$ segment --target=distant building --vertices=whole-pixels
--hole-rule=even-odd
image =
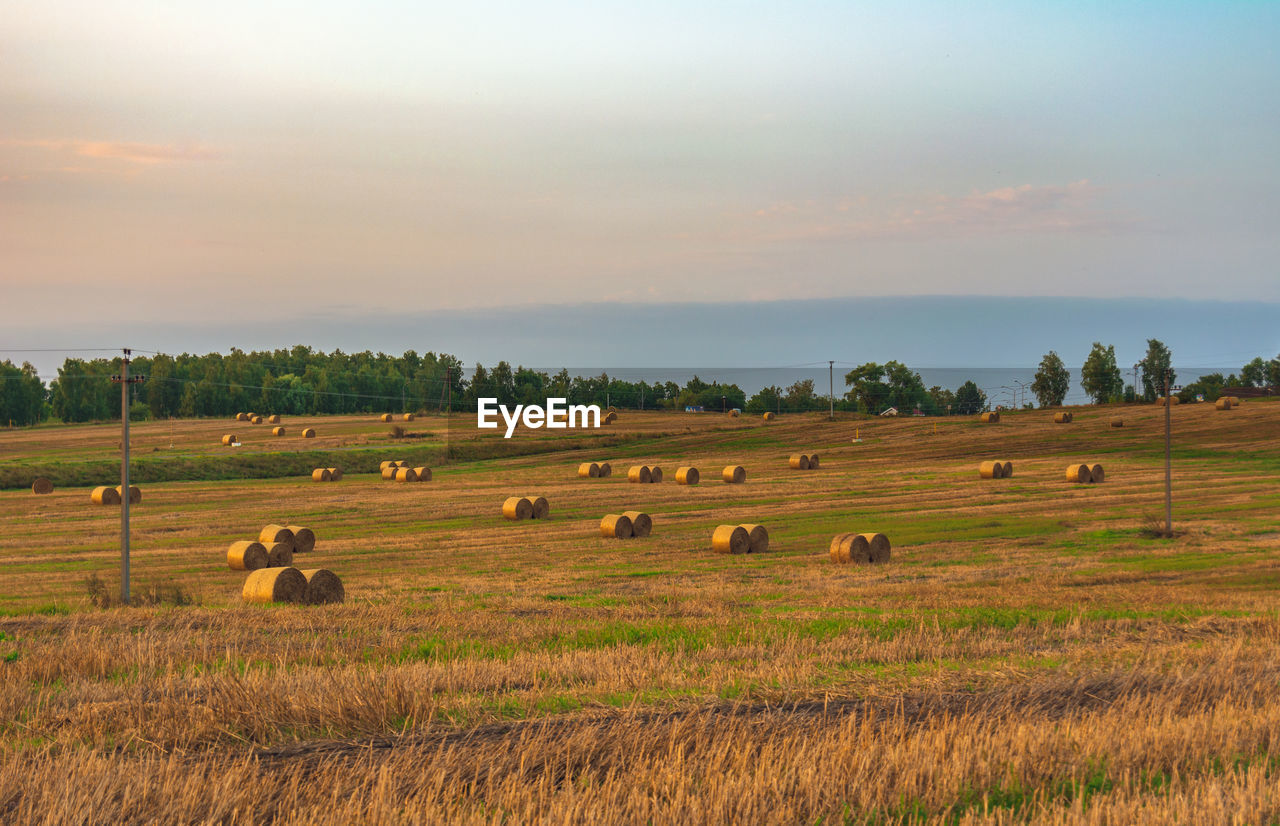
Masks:
[[[895,407],[889,407],[880,414],[881,416],[890,417],[895,417],[899,415],[899,410]]]

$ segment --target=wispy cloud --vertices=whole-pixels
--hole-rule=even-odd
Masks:
[[[121,161],[133,164],[164,164],[215,160],[222,157],[217,150],[195,143],[159,144],[136,142],[123,142],[43,139],[39,140],[18,140],[4,141],[6,145],[33,148],[97,159]]]

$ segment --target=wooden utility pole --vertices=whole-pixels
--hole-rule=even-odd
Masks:
[[[829,360],[829,419],[834,421],[834,406],[833,383],[833,360]]]
[[[1171,397],[1171,379],[1170,372],[1167,368],[1164,375],[1165,417],[1165,500],[1166,522],[1166,537],[1173,538],[1172,519],[1171,488],[1171,412],[1172,408]]]
[[[121,587],[120,597],[122,604],[130,604],[130,492],[129,469],[130,440],[129,423],[129,385],[146,381],[146,376],[129,376],[130,349],[124,348],[120,374],[112,377],[112,382],[121,384],[122,440],[121,483]]]

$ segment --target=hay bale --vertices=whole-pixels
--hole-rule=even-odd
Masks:
[[[659,467],[655,466],[650,468],[650,483],[661,483],[663,479],[663,470]]]
[[[250,421],[259,414],[257,414],[253,412],[250,412],[246,413],[246,421]]]
[[[1229,398],[1233,407],[1238,407],[1241,403],[1240,397],[1231,396],[1227,398]]]
[[[418,482],[427,482],[432,480],[432,472],[430,468],[424,466],[422,467],[417,467],[413,468],[414,472],[416,473]]]
[[[306,439],[315,438],[316,436],[316,432],[314,428],[304,428],[301,433],[302,438]]]
[[[38,477],[33,481],[32,488],[33,493],[39,495],[46,495],[52,493],[53,489],[53,484],[48,478],[42,477]]]
[[[762,553],[768,550],[769,542],[768,532],[762,525],[754,524],[744,524],[740,526],[748,531],[749,539],[749,553]]]
[[[606,462],[599,465],[599,474],[600,478],[607,478],[611,476],[612,468],[611,464]]]
[[[678,485],[697,485],[701,477],[697,468],[686,466],[677,468],[675,479]]]
[[[530,500],[532,505],[532,518],[537,519],[546,519],[549,515],[549,505],[548,500],[544,497],[539,496]]]
[[[1103,466],[1099,464],[1093,464],[1089,467],[1091,480],[1092,483],[1100,483],[1105,481],[1105,472]]]
[[[336,468],[328,468],[330,475],[331,481],[336,482],[341,481],[343,474],[342,469],[334,467]]]
[[[238,441],[234,434],[224,434],[221,438],[221,443],[225,446],[229,446]]]
[[[380,471],[384,471],[390,468],[399,468],[399,462],[392,460],[385,460],[380,462],[379,469]]]
[[[1220,397],[1215,403],[1216,410],[1231,410],[1233,406],[1232,401],[1230,397]]]
[[[379,417],[381,422],[385,423],[389,423],[393,421],[393,416],[389,413],[384,413]]]
[[[274,568],[281,567],[287,567],[292,565],[294,552],[292,541],[288,542],[279,542],[266,546],[266,550],[268,558],[268,563],[266,567]]]
[[[868,543],[869,553],[869,561],[872,563],[881,563],[889,561],[891,552],[890,542],[885,535],[878,533],[864,533],[859,535]]]
[[[625,539],[630,538],[634,535],[633,525],[629,517],[624,514],[608,514],[601,520],[600,529],[602,537],[607,538]]]
[[[402,483],[418,482],[418,477],[416,471],[412,468],[402,467],[396,469],[395,477],[395,481]]]
[[[1013,474],[1013,466],[1011,461],[1005,461],[1003,464],[1002,474],[1004,478],[1011,478]]]
[[[728,411],[728,416],[732,418],[738,418],[740,415],[740,411],[737,409],[732,409]]]
[[[286,435],[286,429],[281,426],[277,426],[272,429],[272,435],[278,437]]]
[[[794,454],[789,457],[789,465],[791,469],[804,470],[808,470],[810,466],[809,457],[804,454]]]
[[[996,461],[985,461],[980,463],[980,478],[985,479],[998,479],[1003,478],[1003,466],[1002,462]]]
[[[604,416],[602,420],[602,424],[613,424],[617,420],[617,416],[616,412],[610,411]]]
[[[600,474],[600,467],[597,463],[591,462],[589,463],[581,463],[578,468],[578,474],[579,478],[598,478]]]
[[[818,454],[809,454],[809,469],[814,470],[818,469],[820,465],[820,460]]]
[[[1110,428],[1124,428],[1124,422],[1121,417],[1112,417],[1110,420]]]
[[[1086,464],[1071,464],[1066,469],[1066,481],[1074,483],[1088,483],[1092,481],[1092,475],[1090,466]]]
[[[304,593],[303,602],[309,605],[344,603],[345,593],[340,577],[326,569],[300,570],[306,581],[306,588]]]
[[[406,413],[402,415],[402,420],[406,422],[410,422],[414,421],[415,417],[414,413]]]
[[[307,527],[290,525],[288,528],[293,534],[293,548],[295,553],[310,553],[314,548],[316,539],[313,531]]]
[[[247,578],[242,590],[242,596],[245,602],[258,604],[279,603],[301,603],[305,597],[307,581],[304,575],[294,567],[268,567],[252,571]]]
[[[258,541],[269,547],[278,543],[287,543],[292,544],[294,536],[291,530],[284,526],[276,524],[269,524],[262,529],[259,534]]]
[[[276,414],[273,414],[266,418],[267,423],[272,424],[278,424],[282,421],[280,415]]]
[[[502,512],[505,517],[510,520],[522,520],[532,518],[533,512],[533,504],[529,499],[522,497],[509,497],[504,502],[502,508]]]
[[[227,564],[231,570],[255,570],[268,567],[268,550],[262,543],[250,540],[233,542],[227,552]]]
[[[744,483],[746,476],[745,468],[741,466],[726,466],[722,472],[722,478],[725,483],[736,484]]]
[[[771,411],[763,413],[763,421],[771,421],[775,418],[775,414]]]
[[[1072,419],[1072,413],[1065,411],[1054,413],[1053,421],[1059,424],[1066,423],[1070,423]]]
[[[832,562],[843,564],[869,564],[871,560],[869,543],[865,535],[854,533],[845,533],[834,536],[829,547],[829,555]]]
[[[140,504],[142,500],[142,494],[140,488],[130,484],[128,494],[129,504],[132,505]],[[124,492],[121,486],[116,486],[115,490],[118,496],[123,497]]]
[[[250,419],[250,423],[254,425],[261,425],[264,421],[264,417],[260,415],[255,415]]]
[[[235,421],[242,422],[248,422],[250,417],[248,413],[242,412],[238,412],[235,417]]]
[[[399,470],[398,466],[392,465],[382,469],[381,476],[383,480],[394,481]]]
[[[980,422],[985,423],[999,423],[999,412],[995,411],[990,412],[985,412],[980,415]]]
[[[633,536],[640,538],[646,537],[650,535],[652,530],[652,518],[646,513],[638,511],[626,511],[622,514],[629,519],[631,523]]]
[[[628,469],[628,481],[632,483],[646,484],[652,482],[652,476],[649,466],[633,466]]]
[[[95,488],[91,493],[91,500],[94,504],[107,506],[112,505],[121,505],[121,498],[119,493],[115,487],[100,486]]]
[[[311,477],[314,482],[328,482],[332,481],[332,474],[330,470],[326,468],[318,468],[314,469]]]
[[[1157,398],[1157,405],[1161,407],[1170,406],[1176,406],[1180,404],[1180,398],[1176,396],[1161,396]]]
[[[741,554],[749,552],[750,548],[750,533],[740,525],[721,525],[714,530],[712,538],[712,548],[718,553]]]

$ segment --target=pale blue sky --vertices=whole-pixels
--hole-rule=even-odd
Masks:
[[[80,323],[123,312],[136,321],[192,319],[248,323],[346,309],[358,314],[572,302],[687,302],[926,294],[1120,296],[1279,301],[1280,3],[951,4],[749,3],[551,4],[10,2],[0,7],[0,233],[1,325]]]

